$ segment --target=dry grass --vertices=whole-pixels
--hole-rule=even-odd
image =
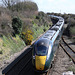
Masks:
[[[4,36],[2,37],[4,38],[0,38],[0,51],[2,51],[2,53],[0,55],[0,61],[1,61],[5,60],[9,58],[11,54],[21,51],[24,47],[25,45],[23,41],[18,37],[20,36],[16,36],[16,38],[14,37],[15,38],[11,37],[13,38],[9,37],[8,38]]]
[[[3,60],[8,58],[10,56],[7,56],[11,53],[10,52],[9,46],[7,49],[4,45],[4,43],[2,39],[0,37],[0,51],[2,51],[2,54],[0,54],[0,61],[4,61]]]

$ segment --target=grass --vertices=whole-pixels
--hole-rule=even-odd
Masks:
[[[4,40],[3,46],[7,48],[10,48],[11,52],[12,53],[10,54],[15,53],[21,50],[25,45],[25,43],[20,39],[18,35],[14,38],[15,37],[8,37],[8,38],[4,36],[3,37],[3,42]]]
[[[20,39],[18,35],[16,37],[12,37],[8,36],[10,37],[3,36],[3,38],[0,38],[0,60],[6,59],[9,58],[10,55],[20,51],[24,48],[25,44],[24,41]]]
[[[74,27],[70,27],[70,29],[71,35],[75,36],[75,25]]]
[[[70,28],[70,32],[72,37],[71,38],[72,41],[75,42],[75,26],[71,27]]]
[[[17,37],[13,37],[9,36],[8,37],[4,36],[1,38],[0,39],[0,62],[2,60],[3,62],[4,59],[8,59],[10,56],[11,55],[15,53],[20,51],[26,46],[24,41],[17,35],[15,36]],[[38,36],[40,36],[43,32],[44,34],[44,30],[42,29],[48,30],[49,29],[49,25],[48,28],[46,25],[45,27],[42,25],[43,26],[33,25],[32,29],[34,33],[33,37],[35,38],[32,40],[36,40]]]
[[[42,34],[43,32],[44,34],[44,30],[43,29],[49,30],[47,29],[49,29],[49,25],[47,28],[45,25],[45,27],[42,25],[43,26],[33,25],[32,29],[34,34],[33,37],[34,39],[32,40],[36,40],[36,38]]]
[[[67,69],[70,71],[73,71],[75,74],[75,65],[71,66]]]

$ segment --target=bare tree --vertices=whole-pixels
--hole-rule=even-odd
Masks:
[[[19,2],[21,1],[19,0],[2,0],[2,1],[4,5],[5,6],[9,8],[10,10],[10,7]]]

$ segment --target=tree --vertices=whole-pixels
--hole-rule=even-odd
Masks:
[[[21,1],[19,0],[2,0],[3,4],[10,9],[10,7],[19,2]]]
[[[13,11],[37,11],[38,9],[38,7],[36,3],[29,1],[22,1],[24,2],[19,2],[12,6],[10,7],[13,8]]]
[[[15,34],[20,34],[21,33],[23,24],[22,25],[22,20],[19,20],[21,19],[16,17],[12,19],[12,26],[15,32]]]

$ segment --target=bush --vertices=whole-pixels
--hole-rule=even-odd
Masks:
[[[75,65],[68,67],[69,72],[70,71],[73,71],[75,74]]]
[[[70,23],[71,26],[75,26],[75,20],[73,18],[70,18],[70,20],[68,20],[68,23]],[[70,22],[69,22],[70,21]]]
[[[11,16],[7,15],[9,14],[3,13],[0,15],[0,32],[5,35],[12,34],[13,31],[11,23]]]
[[[26,45],[31,45],[32,39],[33,41],[33,35],[32,37],[33,33],[32,31],[28,29],[26,32],[22,32],[22,39],[24,40]]]
[[[33,2],[29,1],[23,1],[25,2],[20,2],[12,6],[11,9],[14,11],[37,11],[38,9],[37,4]]]
[[[0,54],[3,54],[2,50],[0,50]]]
[[[36,19],[40,19],[40,17],[38,16],[36,16]]]
[[[45,15],[45,13],[41,11],[41,12],[38,13],[38,15],[44,17]]]
[[[20,34],[22,30],[22,26],[23,26],[22,22],[19,17],[16,17],[12,19],[12,26],[15,32],[15,34]]]
[[[70,32],[71,36],[75,36],[75,26],[71,27],[70,28]]]

